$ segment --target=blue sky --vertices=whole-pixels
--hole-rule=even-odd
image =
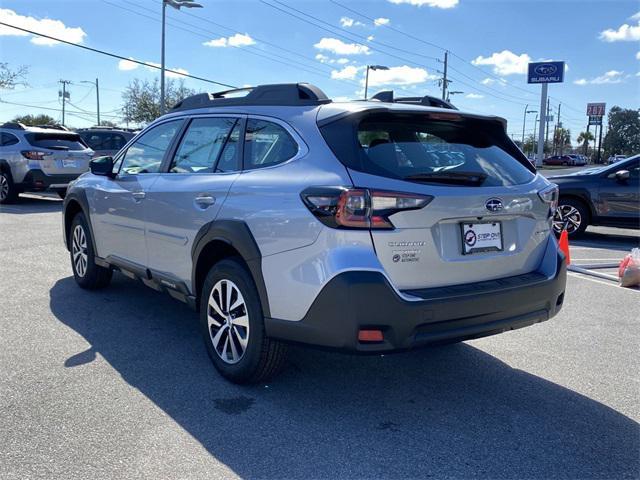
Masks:
[[[333,98],[361,98],[365,64],[381,64],[392,68],[386,72],[370,72],[370,92],[390,88],[401,94],[437,94],[444,47],[450,51],[450,90],[463,92],[451,98],[462,109],[505,116],[509,122],[509,133],[521,138],[524,107],[539,110],[540,86],[526,85],[526,63],[543,59],[565,60],[568,65],[564,84],[550,85],[551,102],[554,113],[562,102],[561,121],[576,136],[586,125],[586,102],[600,101],[629,108],[640,107],[640,2],[634,1],[524,1],[430,0],[324,1],[254,0],[237,1],[199,0],[205,8],[179,11],[167,8],[167,67],[237,86],[265,83],[307,81],[318,85]],[[99,77],[103,118],[118,117],[122,90],[133,78],[155,78],[159,71],[27,35],[17,36],[16,31],[0,26],[0,60],[12,66],[29,65],[28,87],[0,91],[0,100],[29,106],[0,103],[0,122],[22,113],[47,113],[59,118],[58,79],[70,80],[71,104],[67,124],[79,127],[94,124],[95,92],[87,81]],[[160,62],[160,0],[2,0],[0,20],[146,62]],[[186,85],[200,91],[216,91],[224,88],[187,78]],[[527,132],[532,132],[535,113],[527,119]]]

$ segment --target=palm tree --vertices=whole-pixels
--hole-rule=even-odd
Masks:
[[[578,137],[577,140],[578,144],[583,143],[584,149],[584,154],[587,155],[588,153],[588,147],[589,141],[594,140],[595,142],[595,138],[594,135],[590,132],[586,131],[587,132],[581,132]]]

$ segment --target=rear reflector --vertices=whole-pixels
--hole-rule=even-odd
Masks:
[[[358,340],[361,342],[383,342],[383,334],[381,330],[360,330],[358,334]]]

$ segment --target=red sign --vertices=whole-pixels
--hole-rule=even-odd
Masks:
[[[605,115],[606,107],[606,103],[588,103],[587,106],[587,115],[590,116],[599,116],[601,117]]]

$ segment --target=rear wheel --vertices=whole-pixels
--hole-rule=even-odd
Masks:
[[[553,219],[553,228],[555,233],[559,235],[566,224],[566,230],[570,238],[574,238],[583,234],[587,227],[589,222],[589,213],[585,204],[577,199],[561,197]]]
[[[212,267],[207,276],[203,287],[200,306],[200,319],[203,336],[208,353],[217,370],[227,379],[238,384],[263,382],[278,373],[284,365],[286,358],[286,345],[266,337],[262,312],[258,293],[251,276],[239,259],[231,258],[221,261]]]
[[[90,231],[86,220],[83,213],[79,213],[74,217],[70,231],[70,255],[73,273],[77,284],[82,288],[91,290],[106,287],[110,282],[112,275],[112,269],[101,267],[95,263],[95,255]]]
[[[4,171],[0,171],[0,204],[6,204],[13,203],[17,200],[19,191],[16,188],[10,173]]]

